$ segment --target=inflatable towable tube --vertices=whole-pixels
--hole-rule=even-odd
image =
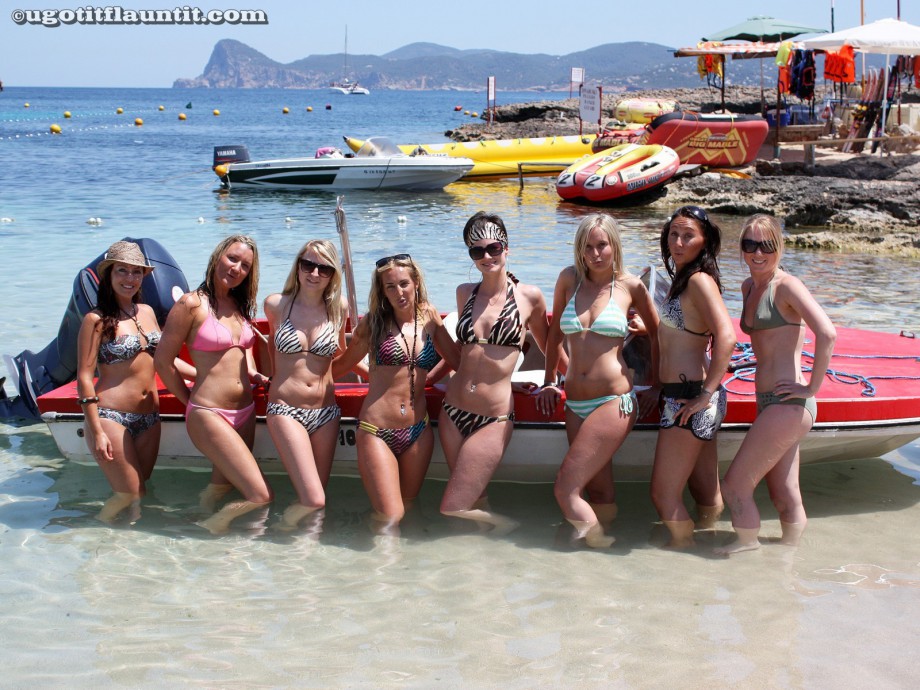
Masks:
[[[95,272],[96,265],[105,257],[102,253],[81,269],[74,280],[72,294],[56,337],[41,352],[24,351],[14,357],[3,357],[14,380],[18,377],[18,396],[13,398],[0,397],[0,418],[21,417],[38,420],[40,416],[36,402],[38,396],[75,379],[77,367],[77,340],[83,317],[97,305],[99,279]],[[142,284],[142,300],[153,308],[161,329],[176,297],[189,290],[186,278],[174,259],[163,246],[153,239],[124,237],[123,240],[137,243],[154,270],[145,277]]]

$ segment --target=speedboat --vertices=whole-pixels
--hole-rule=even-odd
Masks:
[[[218,146],[214,148],[213,168],[225,189],[244,188],[307,190],[438,190],[462,177],[473,168],[473,160],[431,154],[421,151],[405,154],[390,138],[378,136],[367,139],[354,155],[343,155],[339,149],[332,147],[322,147],[311,157],[252,161],[245,145]]]
[[[817,397],[818,415],[814,427],[801,442],[801,464],[877,458],[920,437],[920,341],[908,333],[897,334],[840,328],[831,365]],[[523,482],[552,482],[568,447],[562,403],[548,418],[537,409],[533,395],[516,391],[514,433],[494,479]],[[756,415],[754,380],[755,363],[748,340],[735,320],[737,344],[733,362],[722,381],[728,392],[727,413],[718,437],[718,455],[723,471],[734,457]],[[77,463],[95,464],[83,437],[84,419],[75,382],[59,379],[36,388],[37,414],[46,423],[62,456]],[[182,405],[158,380],[162,430],[158,468],[209,468],[209,463],[187,436]],[[333,470],[336,475],[357,476],[356,436],[360,409],[368,391],[367,384],[351,381],[336,382],[336,402],[343,409]],[[614,458],[614,475],[620,480],[649,480],[658,436],[657,411],[639,420]],[[284,470],[265,423],[266,393],[260,388],[254,391],[258,422],[253,453],[267,473],[280,473]],[[636,373],[636,384],[647,382],[650,347],[647,338],[629,336],[625,349],[626,362]],[[543,358],[538,347],[529,339],[513,379],[521,383],[543,381]],[[53,348],[63,358],[76,358],[76,331],[66,328],[66,318]],[[427,412],[436,427],[445,391],[442,383],[426,388]],[[172,304],[171,279],[144,289],[145,300],[159,299],[161,308]],[[643,276],[656,300],[662,299],[667,289],[666,276],[647,268]],[[444,479],[448,476],[447,464],[435,433],[435,449],[428,476]],[[259,341],[255,353],[260,372],[271,374],[267,343]],[[92,287],[91,263],[78,276],[74,286]],[[802,366],[806,371],[812,360],[807,348],[814,336],[807,331]],[[144,252],[163,250],[143,239]],[[255,322],[260,333],[268,332],[265,320]],[[147,259],[172,264],[165,254]],[[41,362],[44,367],[56,367],[50,355]],[[79,318],[79,308],[71,316]],[[448,323],[455,314],[444,317]]]

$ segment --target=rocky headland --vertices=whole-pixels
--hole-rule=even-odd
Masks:
[[[920,157],[917,152],[920,141],[902,145],[906,151],[898,153],[872,153],[844,154],[829,141],[827,147],[817,147],[815,165],[805,165],[803,146],[783,146],[780,159],[773,159],[773,146],[761,148],[761,156],[751,165],[740,170],[741,178],[706,172],[676,177],[642,202],[670,208],[684,204],[697,204],[715,212],[745,216],[762,211],[784,218],[791,245],[822,249],[901,254],[920,258]],[[571,99],[563,101],[498,106],[491,123],[466,124],[445,134],[458,141],[579,134],[578,101]],[[719,106],[719,93],[704,88],[630,92],[628,96],[677,101],[684,110],[710,111]],[[726,109],[739,113],[761,112],[761,89],[734,87],[726,93]],[[603,111],[610,114],[624,94],[604,95]],[[901,101],[920,102],[915,91]],[[586,122],[583,130],[593,131]]]

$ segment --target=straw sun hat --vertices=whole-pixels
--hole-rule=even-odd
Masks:
[[[145,275],[153,271],[154,267],[150,266],[139,246],[135,243],[122,240],[114,243],[108,249],[100,262],[96,265],[96,271],[97,275],[101,275],[104,270],[114,263],[118,262],[134,266],[138,266],[145,269]]]

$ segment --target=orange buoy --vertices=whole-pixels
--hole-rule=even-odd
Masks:
[[[135,118],[134,122],[135,126],[137,126],[139,127],[143,125],[143,121],[142,119],[138,117],[139,118]]]
[[[185,121],[187,118],[185,113],[181,112],[178,115],[178,119],[181,121]]]

